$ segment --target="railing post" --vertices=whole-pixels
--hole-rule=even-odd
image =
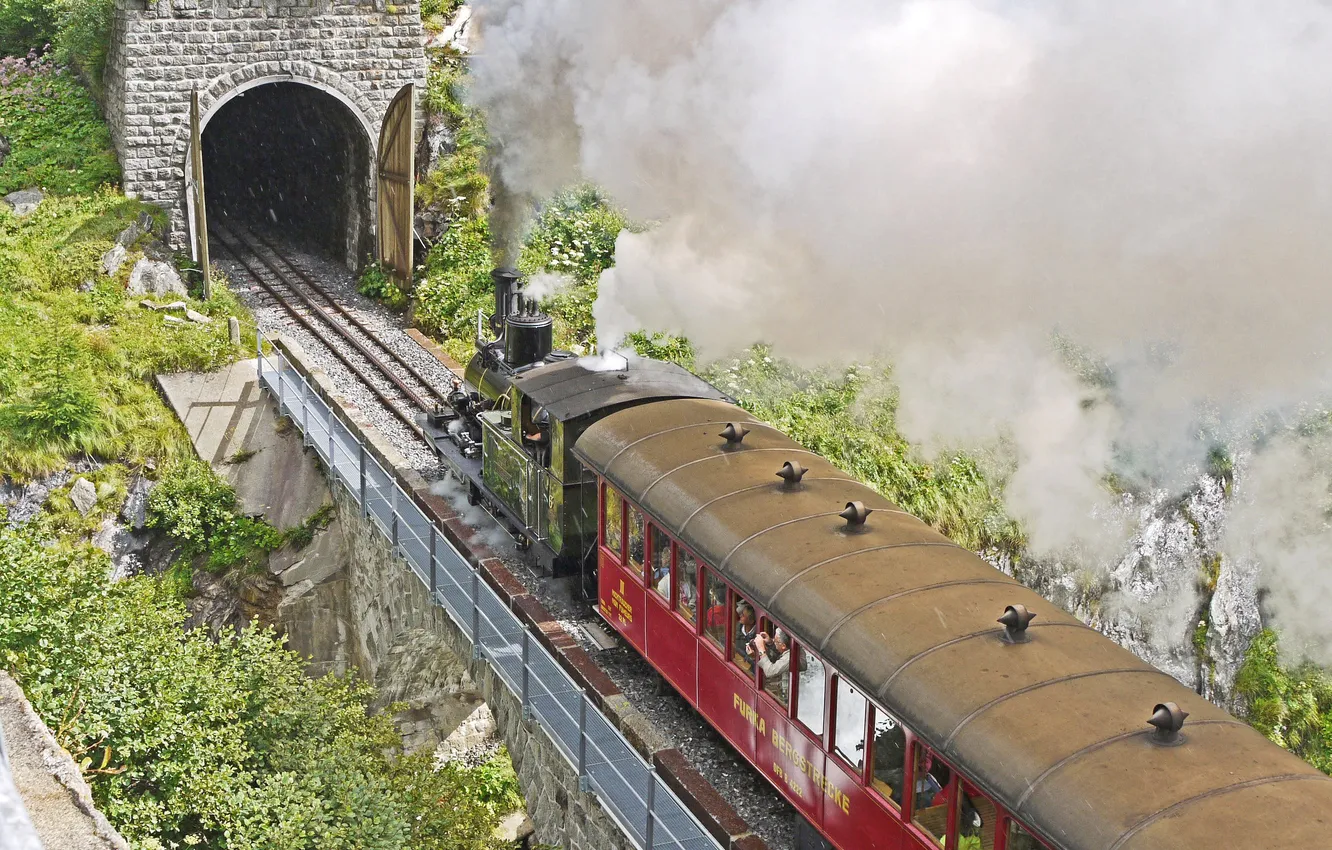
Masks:
[[[278,371],[277,384],[277,390],[279,405],[279,417],[283,416],[283,407],[286,402],[285,397],[285,358],[280,349],[274,349],[277,356],[277,367]]]
[[[586,691],[580,689],[579,722],[579,743],[577,773],[578,773],[580,791],[586,792],[588,788],[586,765],[586,746],[587,742],[586,731],[586,720],[587,696]]]
[[[309,407],[308,403],[309,385],[308,381],[302,375],[301,386],[301,403],[302,407],[301,411],[302,441],[303,447],[309,444],[309,438],[308,415]]]
[[[647,789],[646,804],[645,845],[645,850],[653,850],[654,844],[654,828],[655,824],[654,815],[655,802],[656,770],[655,765],[650,764],[648,775],[649,784]]]
[[[473,659],[481,659],[480,626],[479,595],[479,572],[473,569],[471,588],[472,616],[472,627]]]
[[[263,339],[262,332],[257,329],[256,334],[257,373],[259,385],[262,389],[263,383],[263,352],[262,345]]]
[[[429,591],[431,603],[434,604],[436,596],[437,586],[437,561],[436,554],[437,532],[436,527],[432,521],[430,526],[429,537]]]
[[[530,719],[529,690],[529,682],[530,634],[525,627],[522,632],[522,672],[520,700],[522,717],[525,722]]]
[[[359,498],[363,516],[368,516],[369,512],[367,497],[366,474],[366,451],[364,446],[358,438],[357,444],[358,448],[359,482]]]
[[[399,533],[398,500],[398,486],[393,486],[390,494],[391,498],[391,539],[393,551],[396,555],[398,551]]]
[[[332,407],[330,404],[327,429],[328,429],[328,440],[329,466],[332,473],[335,484],[337,479],[337,470],[335,458],[335,449],[334,426],[335,418]]]

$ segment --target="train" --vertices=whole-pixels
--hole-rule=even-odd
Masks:
[[[1235,847],[1332,848],[1332,780],[798,443],[740,408],[734,399],[678,366],[639,357],[612,364],[551,350],[551,320],[521,293],[516,272],[494,272],[497,308],[459,387],[432,424],[442,451],[468,483],[471,499],[488,505],[553,574],[580,576],[605,621],[797,810],[799,850],[1216,850]]]

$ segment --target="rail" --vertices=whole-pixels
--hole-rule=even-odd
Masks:
[[[514,614],[363,444],[352,426],[342,421],[277,347],[259,333],[259,384],[276,396],[281,414],[290,417],[326,466],[336,486],[343,487],[425,586],[433,603],[442,607],[471,643],[474,658],[485,660],[508,690],[520,700],[524,718],[535,721],[578,775],[580,787],[596,795],[622,832],[639,849],[721,850],[721,846],[671,789]],[[265,342],[270,342],[271,355],[264,354]]]

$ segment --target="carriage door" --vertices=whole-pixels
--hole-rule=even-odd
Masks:
[[[207,217],[205,207],[205,192],[198,89],[191,91],[190,118],[190,141],[191,153],[189,190],[192,195],[194,210],[194,229],[193,234],[196,250],[194,259],[199,263],[202,276],[202,289],[204,301],[210,299],[211,295]]]
[[[414,84],[408,83],[396,94],[388,107],[381,130],[378,151],[377,174],[378,260],[384,271],[390,274],[407,290],[410,286],[413,265],[414,123]]]

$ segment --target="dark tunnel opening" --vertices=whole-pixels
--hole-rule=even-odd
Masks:
[[[357,271],[370,249],[370,141],[354,114],[336,98],[315,88],[292,81],[260,85],[228,101],[212,116],[202,134],[207,210],[210,228],[237,224],[328,252]]]

